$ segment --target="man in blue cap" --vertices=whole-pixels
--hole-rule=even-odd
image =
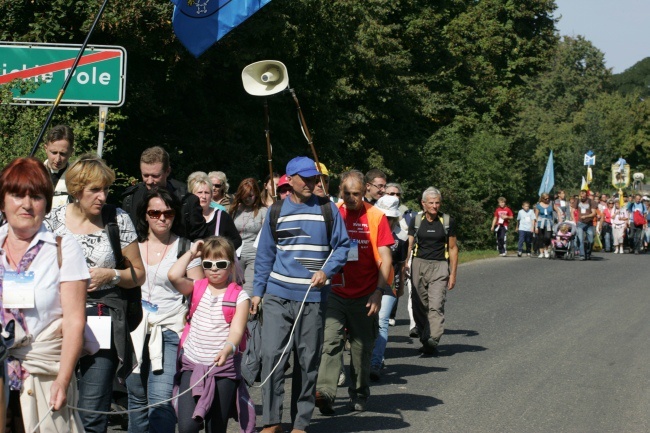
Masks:
[[[296,157],[286,165],[286,174],[292,190],[289,196],[271,207],[265,220],[260,236],[255,263],[255,277],[251,313],[256,314],[263,296],[264,316],[262,330],[262,380],[269,379],[262,388],[264,433],[279,433],[283,431],[281,426],[284,395],[284,365],[291,348],[284,350],[289,342],[293,328],[292,348],[296,351],[299,365],[294,365],[294,369],[300,369],[300,380],[294,383],[292,401],[292,433],[304,432],[309,424],[315,405],[315,389],[323,337],[323,310],[321,306],[321,290],[330,285],[330,278],[346,264],[349,247],[349,239],[342,219],[335,205],[327,199],[316,196],[314,192],[321,175],[312,159],[305,157]]]

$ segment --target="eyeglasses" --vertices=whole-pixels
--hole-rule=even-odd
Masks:
[[[158,219],[162,216],[161,215],[165,217],[166,219],[170,219],[175,217],[175,212],[173,209],[169,209],[164,211],[158,210],[149,210],[145,213],[151,218],[154,219]]]
[[[385,190],[386,186],[385,184],[383,185],[377,185],[370,183],[370,185],[371,185],[378,189],[379,190]]]
[[[226,260],[214,260],[216,261],[208,260],[203,260],[202,263],[203,268],[207,270],[211,270],[215,267],[218,269],[227,269],[230,264],[230,261]]]
[[[401,197],[401,193],[397,192],[393,192],[389,193],[385,193],[390,196],[394,196]]]
[[[219,189],[222,188],[223,185],[221,184],[213,184],[213,188],[215,189]]]

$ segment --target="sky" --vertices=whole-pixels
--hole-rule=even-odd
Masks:
[[[556,17],[562,16],[556,26],[559,30],[561,36],[567,35],[571,36],[582,35],[604,53],[607,67],[612,68],[614,73],[620,73],[624,71],[646,57],[650,57],[650,26],[647,21],[650,16],[650,0],[555,0],[558,7],[555,12]]]

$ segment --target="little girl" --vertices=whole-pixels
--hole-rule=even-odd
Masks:
[[[179,396],[177,403],[178,427],[180,433],[199,432],[205,422],[206,432],[227,432],[227,423],[233,402],[249,402],[246,386],[241,377],[241,356],[239,349],[247,324],[249,306],[249,297],[236,282],[235,253],[233,244],[227,238],[214,236],[197,242],[173,265],[168,274],[169,279],[177,290],[190,298],[190,315],[180,344],[179,357],[179,369],[175,380]],[[190,260],[200,256],[205,278],[194,281],[184,276]],[[255,422],[254,413],[249,410],[252,404],[238,412],[243,431],[254,431]],[[236,301],[224,303],[224,298],[233,294],[237,292]],[[182,393],[194,385],[190,392]]]

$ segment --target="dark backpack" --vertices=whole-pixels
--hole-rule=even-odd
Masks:
[[[326,197],[317,196],[318,202],[320,206],[322,215],[327,229],[327,238],[330,242],[333,229],[333,215],[330,200]],[[272,235],[275,243],[278,244],[277,225],[284,199],[276,202],[270,207],[268,214],[269,222]]]

